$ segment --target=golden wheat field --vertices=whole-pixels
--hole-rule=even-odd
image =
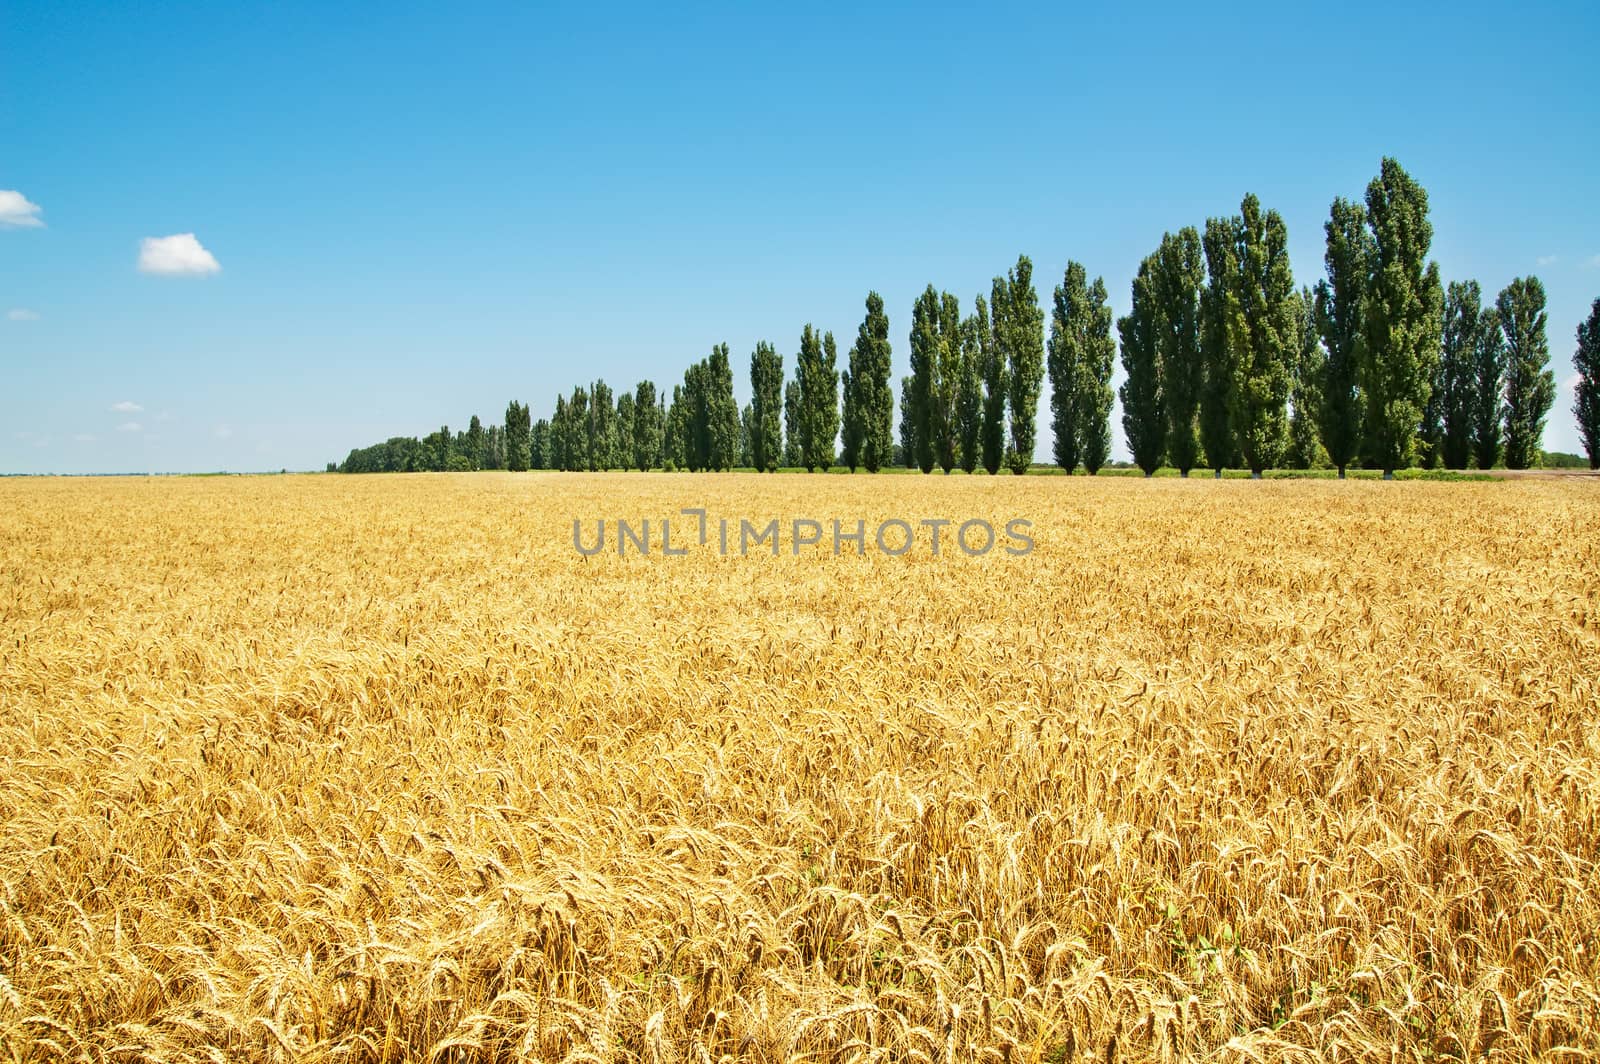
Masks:
[[[1030,478],[474,474],[0,481],[0,1058],[13,1061],[756,1061],[1579,1060],[1600,1054],[1600,483],[1267,482]],[[571,520],[672,518],[685,506],[732,518],[1031,520],[1031,554],[809,549],[719,554],[715,538],[681,556],[575,552]]]

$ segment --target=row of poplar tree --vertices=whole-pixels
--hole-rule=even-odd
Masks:
[[[1337,198],[1327,223],[1326,280],[1295,289],[1283,219],[1247,194],[1237,215],[1165,235],[1133,280],[1130,313],[1114,322],[1104,283],[1073,261],[1053,293],[1048,342],[1026,255],[964,314],[958,298],[929,286],[912,307],[910,375],[901,379],[896,437],[888,317],[874,291],[842,371],[833,334],[805,326],[791,380],[774,345],[761,341],[750,358],[751,402],[737,406],[728,345],[689,367],[669,397],[648,380],[618,395],[602,380],[557,398],[551,418],[533,420],[528,406],[513,400],[501,426],[483,426],[475,415],[467,431],[397,438],[351,452],[340,471],[658,468],[700,470],[906,466],[1022,473],[1033,463],[1040,385],[1048,372],[1055,464],[1095,474],[1110,459],[1113,361],[1121,344],[1123,426],[1134,462],[1148,474],[1165,463],[1180,470],[1322,466],[1397,469],[1411,464],[1525,468],[1535,461],[1556,388],[1548,364],[1544,289],[1536,277],[1514,279],[1488,307],[1473,280],[1442,287],[1437,264],[1428,261],[1432,235],[1426,191],[1393,160],[1385,158],[1362,203]],[[1600,453],[1600,309],[1579,329],[1577,418],[1593,466]]]

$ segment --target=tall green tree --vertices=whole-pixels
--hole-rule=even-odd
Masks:
[[[530,429],[529,468],[536,470],[544,470],[549,468],[550,440],[550,422],[546,419],[542,418],[535,421]]]
[[[472,469],[477,470],[484,468],[485,450],[485,435],[484,428],[478,416],[474,413],[470,420],[465,442]]]
[[[798,379],[792,379],[786,382],[784,396],[785,440],[784,465],[790,468],[802,466],[804,457],[802,401],[800,385]]]
[[[946,475],[958,464],[960,430],[958,408],[962,355],[961,317],[959,299],[946,291],[940,297],[934,395],[931,419],[935,433],[936,462]]]
[[[1262,211],[1258,198],[1248,193],[1241,204],[1238,256],[1239,312],[1233,319],[1240,331],[1230,338],[1235,351],[1233,384],[1230,389],[1230,419],[1238,446],[1255,477],[1279,461],[1287,438],[1287,403],[1290,385],[1290,364],[1295,355],[1298,328],[1296,293],[1288,256],[1286,226],[1276,210]]]
[[[636,415],[636,403],[634,393],[623,389],[616,399],[616,413],[614,429],[611,438],[611,452],[610,467],[627,471],[632,465],[634,426]]]
[[[663,462],[661,456],[665,424],[664,410],[658,403],[657,388],[651,380],[638,382],[634,395],[635,414],[630,452],[632,464],[641,471],[648,471]]]
[[[1209,465],[1218,478],[1233,459],[1236,443],[1231,417],[1235,353],[1233,345],[1239,332],[1238,274],[1240,268],[1237,256],[1239,219],[1208,219],[1202,242],[1206,261],[1207,284],[1201,296],[1201,342],[1203,366],[1199,412],[1200,439]]]
[[[589,468],[592,472],[612,469],[615,434],[615,414],[612,389],[602,380],[596,380],[590,390],[589,443]]]
[[[855,411],[859,426],[859,462],[871,473],[893,464],[893,434],[894,398],[890,383],[892,349],[889,337],[890,324],[880,295],[874,291],[866,296],[864,320],[859,327],[857,341],[850,354],[852,387],[856,390]]]
[[[1508,366],[1506,347],[1497,309],[1489,306],[1480,314],[1476,350],[1473,398],[1473,452],[1478,469],[1492,469],[1500,458],[1505,407],[1504,399]]]
[[[1201,236],[1194,227],[1185,227],[1175,234],[1164,234],[1157,256],[1157,264],[1153,279],[1159,326],[1160,391],[1167,422],[1166,452],[1169,460],[1185,478],[1199,461],[1200,443],[1197,420],[1205,376],[1205,360],[1201,334],[1201,295],[1204,272]]]
[[[569,439],[569,463],[566,468],[572,471],[584,471],[594,468],[591,446],[593,438],[590,409],[590,397],[588,391],[581,386],[576,386],[568,401],[567,409],[571,424]]]
[[[1589,318],[1577,327],[1577,346],[1573,358],[1573,365],[1578,377],[1573,410],[1586,451],[1591,470],[1600,469],[1600,298],[1592,303]]]
[[[1555,398],[1555,377],[1548,367],[1549,358],[1545,291],[1538,277],[1513,279],[1497,298],[1498,317],[1505,336],[1508,366],[1506,391],[1505,450],[1507,468],[1526,469],[1539,460],[1546,420]]]
[[[1360,389],[1360,366],[1363,360],[1363,308],[1376,251],[1371,233],[1367,230],[1365,209],[1358,203],[1335,198],[1325,228],[1326,241],[1325,266],[1328,278],[1315,286],[1315,314],[1325,353],[1318,375],[1319,397],[1318,424],[1321,441],[1341,478],[1360,452],[1366,405]]]
[[[1032,279],[1032,263],[1022,254],[1003,282],[1004,315],[998,306],[994,307],[996,334],[1007,366],[1010,437],[1005,464],[1016,474],[1024,474],[1032,463],[1037,431],[1037,411],[1044,370],[1044,316]]]
[[[801,462],[809,472],[829,469],[833,463],[838,427],[838,380],[836,347],[831,332],[819,335],[809,323],[803,329],[797,368]]]
[[[1465,469],[1471,461],[1474,435],[1474,412],[1477,382],[1477,358],[1483,324],[1482,292],[1476,281],[1450,282],[1447,288],[1439,369],[1435,377],[1434,388],[1438,403],[1438,457],[1447,469]]]
[[[983,467],[991,475],[997,474],[1003,463],[1005,454],[1006,407],[1009,390],[1007,363],[999,341],[999,328],[990,317],[980,295],[977,309],[978,325],[985,340],[980,356],[979,369],[983,384],[982,418],[980,440]],[[990,309],[1006,298],[1003,278],[995,278],[991,294]]]
[[[570,421],[565,397],[558,394],[550,425],[550,433],[549,446],[545,458],[546,468],[553,470],[569,470],[568,457],[571,450],[570,435]]]
[[[757,344],[751,360],[752,407],[754,435],[752,442],[752,459],[758,471],[775,471],[782,461],[782,438],[783,372],[782,357],[771,343],[763,341]]]
[[[741,410],[741,425],[738,466],[754,468],[754,441],[756,433],[753,405],[747,402]]]
[[[531,425],[528,407],[513,399],[508,406],[505,417],[505,434],[506,468],[512,471],[524,471],[528,470],[529,454],[529,433]]]
[[[1156,255],[1144,258],[1132,285],[1132,301],[1130,314],[1118,320],[1125,380],[1120,390],[1123,412],[1123,426],[1134,461],[1149,478],[1163,461],[1167,427],[1160,388],[1159,346],[1161,325],[1155,275],[1159,268]]]
[[[861,464],[862,434],[861,416],[858,408],[859,390],[856,385],[851,367],[858,363],[857,349],[852,345],[848,359],[849,365],[841,374],[841,394],[843,410],[841,428],[839,461],[853,474]]]
[[[987,308],[982,295],[976,297],[974,313],[963,320],[961,326],[961,354],[956,404],[956,414],[959,460],[964,473],[972,474],[980,461],[984,395],[982,374],[986,346],[989,342]]]
[[[685,393],[685,385],[674,385],[670,404],[667,408],[664,424],[663,447],[663,468],[670,470],[685,469],[689,468],[692,437],[690,401]]]
[[[1366,401],[1368,449],[1387,477],[1410,462],[1439,355],[1442,328],[1443,294],[1437,264],[1427,262],[1432,236],[1427,193],[1393,158],[1384,158],[1380,173],[1368,186],[1366,203],[1375,254],[1362,316],[1362,355],[1357,377]]]
[[[1113,400],[1111,379],[1117,346],[1111,335],[1112,316],[1103,279],[1088,283],[1085,267],[1070,260],[1061,285],[1054,288],[1048,364],[1050,378],[1054,458],[1069,474],[1081,461],[1089,475],[1095,475],[1109,457],[1111,445],[1109,418]]]
[[[929,283],[914,305],[910,342],[911,387],[910,432],[917,466],[925,474],[931,472],[938,459],[938,424],[935,410],[936,398],[938,392],[940,297],[933,285]]]
[[[917,454],[915,426],[915,385],[913,376],[903,376],[901,380],[898,431],[898,463],[909,469],[918,468],[919,462]]]
[[[739,407],[734,396],[732,372],[728,345],[724,343],[714,346],[706,364],[706,385],[707,437],[706,468],[722,471],[731,470],[739,459],[741,425]]]
[[[1315,296],[1308,287],[1303,287],[1296,297],[1296,335],[1290,375],[1290,397],[1291,409],[1285,465],[1295,469],[1310,469],[1319,465],[1325,456],[1318,439],[1319,373],[1321,364],[1320,343],[1315,312]]]

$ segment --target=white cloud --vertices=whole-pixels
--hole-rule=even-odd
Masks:
[[[118,431],[123,432],[136,433],[142,431],[142,426],[137,422],[129,421],[118,426]]]
[[[1562,386],[1569,392],[1575,392],[1582,378],[1580,373],[1575,372],[1568,378],[1562,382]]]
[[[119,413],[138,413],[142,412],[144,408],[140,404],[130,401],[121,401],[114,404],[110,407],[111,411]]]
[[[214,427],[214,434],[217,439],[229,439],[233,434],[233,430],[231,426],[226,424],[220,424]]]
[[[1585,268],[1590,269],[1600,268],[1600,254],[1596,254],[1588,258],[1583,264]]]
[[[146,273],[176,276],[201,276],[219,272],[221,267],[211,252],[202,246],[193,233],[184,233],[163,237],[143,238],[138,263],[139,270]]]
[[[28,200],[18,191],[0,189],[0,228],[17,227],[43,227],[44,223],[39,216],[42,208]]]
[[[1541,255],[1536,258],[1536,265],[1540,267],[1546,267],[1554,264],[1559,261],[1559,255]]]
[[[97,438],[94,434],[86,433],[77,433],[72,437],[76,442],[85,443],[90,443],[95,442]]]
[[[8,320],[16,322],[33,321],[39,320],[40,315],[36,312],[32,310],[24,308],[18,308],[8,311],[7,316]]]

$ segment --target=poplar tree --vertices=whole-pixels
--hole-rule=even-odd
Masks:
[[[1218,478],[1232,460],[1236,444],[1231,421],[1233,370],[1233,337],[1238,334],[1237,253],[1237,219],[1214,219],[1208,219],[1202,242],[1206,259],[1207,285],[1201,296],[1201,342],[1203,365],[1199,411],[1200,440],[1209,466]]]
[[[752,411],[753,422],[752,459],[757,471],[774,471],[782,462],[782,440],[783,372],[782,357],[771,343],[763,341],[758,343],[751,359]]]
[[[958,372],[956,411],[959,463],[965,473],[974,473],[981,455],[981,437],[983,417],[983,383],[981,374],[988,329],[987,309],[982,296],[977,296],[974,313],[961,322],[961,354]]]
[[[1161,396],[1158,349],[1160,326],[1155,277],[1158,268],[1156,255],[1144,258],[1132,285],[1131,312],[1118,320],[1123,366],[1127,377],[1119,391],[1123,407],[1123,426],[1135,464],[1149,477],[1162,463],[1166,434],[1166,424]]]
[[[1054,458],[1069,474],[1081,461],[1089,475],[1095,475],[1109,457],[1111,444],[1109,417],[1114,395],[1110,384],[1117,347],[1111,335],[1112,317],[1103,280],[1099,277],[1090,285],[1084,267],[1073,260],[1066,268],[1062,284],[1054,287],[1049,357]]]
[[[790,468],[797,468],[803,463],[801,400],[800,384],[796,378],[786,382],[784,396],[785,438],[784,465]]]
[[[615,430],[615,416],[612,391],[603,380],[596,380],[590,390],[591,400],[589,422],[589,459],[588,468],[593,471],[609,470],[612,466]]]
[[[936,354],[934,402],[931,421],[934,426],[936,461],[946,475],[958,464],[960,430],[958,409],[962,350],[960,301],[947,291],[940,295]]]
[[[1376,251],[1366,224],[1365,209],[1359,204],[1336,197],[1325,225],[1326,246],[1325,263],[1327,278],[1315,286],[1315,315],[1324,350],[1317,378],[1319,391],[1318,424],[1320,439],[1341,479],[1359,453],[1366,409],[1359,382],[1359,368],[1363,360],[1362,308]]]
[[[680,469],[689,468],[690,438],[691,434],[689,422],[689,404],[683,385],[674,385],[671,402],[667,409],[664,425],[663,450],[663,467],[669,469]]]
[[[571,471],[584,471],[592,468],[591,457],[591,434],[589,393],[581,386],[576,386],[567,404],[569,423],[568,441],[569,445],[568,462],[565,468]]]
[[[611,468],[626,470],[630,468],[632,464],[634,425],[636,414],[636,405],[634,393],[624,390],[617,396],[615,424],[611,439]]]
[[[1474,457],[1478,468],[1486,470],[1494,467],[1500,457],[1502,438],[1502,425],[1505,414],[1504,398],[1507,372],[1507,355],[1498,309],[1489,306],[1480,313],[1476,349],[1473,409],[1473,443]]]
[[[874,291],[866,297],[865,314],[853,353],[859,352],[860,362],[859,368],[852,362],[852,378],[857,391],[856,409],[860,427],[860,462],[871,473],[893,464],[893,435],[894,397],[890,384],[892,348],[889,337],[890,324],[880,295]]]
[[[1578,424],[1578,429],[1586,450],[1590,469],[1600,469],[1600,298],[1592,303],[1590,317],[1577,326],[1577,346],[1573,358],[1573,365],[1578,377],[1573,412]]]
[[[741,427],[739,407],[733,393],[733,378],[728,345],[723,343],[714,346],[706,363],[706,443],[705,466],[711,470],[724,471],[732,469],[739,459]]]
[[[937,385],[940,301],[937,291],[930,283],[914,305],[912,326],[909,339],[911,376],[910,434],[915,454],[915,464],[924,474],[931,473],[937,459],[937,425],[934,408]]]
[[[980,295],[977,300],[977,324],[982,342],[979,365],[983,391],[980,443],[983,467],[991,475],[997,474],[1004,460],[1005,446],[1005,420],[1008,389],[1007,365],[998,340],[997,328],[988,315],[999,312],[994,310],[995,302],[1004,298],[1003,279],[995,278],[991,302],[987,308]]]
[[[1204,277],[1201,238],[1196,228],[1187,226],[1175,234],[1164,234],[1158,253],[1154,288],[1160,323],[1158,349],[1161,399],[1167,422],[1166,458],[1186,478],[1199,460],[1200,443],[1197,421],[1205,374],[1205,360],[1201,342],[1201,288]]]
[[[532,424],[530,432],[530,445],[529,468],[537,470],[549,470],[550,438],[550,422],[542,417]],[[491,439],[490,447],[493,448],[494,444]],[[497,468],[496,465],[488,468]]]
[[[475,414],[471,416],[465,442],[472,469],[479,470],[485,467],[485,435],[483,426],[478,416]]]
[[[1257,196],[1248,193],[1240,206],[1238,259],[1239,311],[1233,318],[1240,330],[1230,337],[1235,350],[1233,383],[1230,388],[1230,419],[1237,444],[1255,477],[1280,459],[1287,434],[1286,406],[1290,383],[1289,366],[1294,354],[1298,331],[1296,293],[1288,257],[1286,225],[1276,210],[1262,211]]]
[[[657,389],[652,381],[647,380],[637,383],[634,396],[634,429],[630,449],[632,464],[641,471],[647,471],[662,463],[662,452],[665,417],[663,408],[658,404]]]
[[[1320,405],[1318,386],[1320,363],[1320,343],[1315,314],[1315,298],[1310,288],[1303,286],[1295,299],[1296,332],[1293,357],[1290,369],[1290,397],[1291,409],[1285,465],[1295,469],[1312,469],[1320,462],[1317,413]]]
[[[1410,462],[1439,356],[1443,299],[1437,264],[1427,262],[1432,234],[1426,191],[1392,158],[1383,158],[1380,174],[1369,184],[1366,197],[1367,215],[1375,250],[1362,316],[1362,345],[1357,378],[1366,402],[1368,450],[1387,478]]]
[[[1546,296],[1540,279],[1532,276],[1513,280],[1499,295],[1496,302],[1500,324],[1505,337],[1507,364],[1505,439],[1506,466],[1510,469],[1527,469],[1540,459],[1542,440],[1547,417],[1555,397],[1554,375],[1548,367]]]
[[[1439,369],[1433,382],[1438,401],[1438,457],[1447,469],[1465,469],[1472,458],[1478,351],[1483,323],[1482,293],[1477,281],[1450,282],[1446,295]]]
[[[1043,313],[1032,280],[1032,263],[1022,254],[1004,282],[1005,312],[1003,320],[996,309],[997,334],[1001,336],[1008,377],[1008,405],[1010,409],[1010,438],[1005,462],[1014,474],[1023,475],[1031,464],[1035,450],[1037,409],[1043,376],[1044,346]]]
[[[919,463],[916,454],[914,396],[914,379],[910,376],[901,377],[900,396],[900,418],[898,426],[899,456],[901,465],[909,469],[917,468]]]
[[[819,335],[809,323],[803,329],[797,364],[798,410],[800,441],[800,461],[810,473],[819,468],[825,471],[832,465],[838,426],[838,374],[836,368],[836,348],[831,332]]]
[[[841,422],[840,451],[840,462],[853,474],[860,464],[861,440],[862,429],[859,410],[857,405],[859,396],[852,369],[859,369],[857,348],[852,346],[848,358],[848,366],[841,374],[841,392],[843,411]]]
[[[505,434],[506,468],[512,471],[524,471],[528,470],[529,452],[529,435],[530,427],[529,408],[513,399],[508,406],[505,417]]]
[[[546,456],[546,468],[553,470],[564,470],[568,468],[567,457],[571,449],[569,438],[569,420],[565,396],[558,395],[551,421],[549,446]]]

